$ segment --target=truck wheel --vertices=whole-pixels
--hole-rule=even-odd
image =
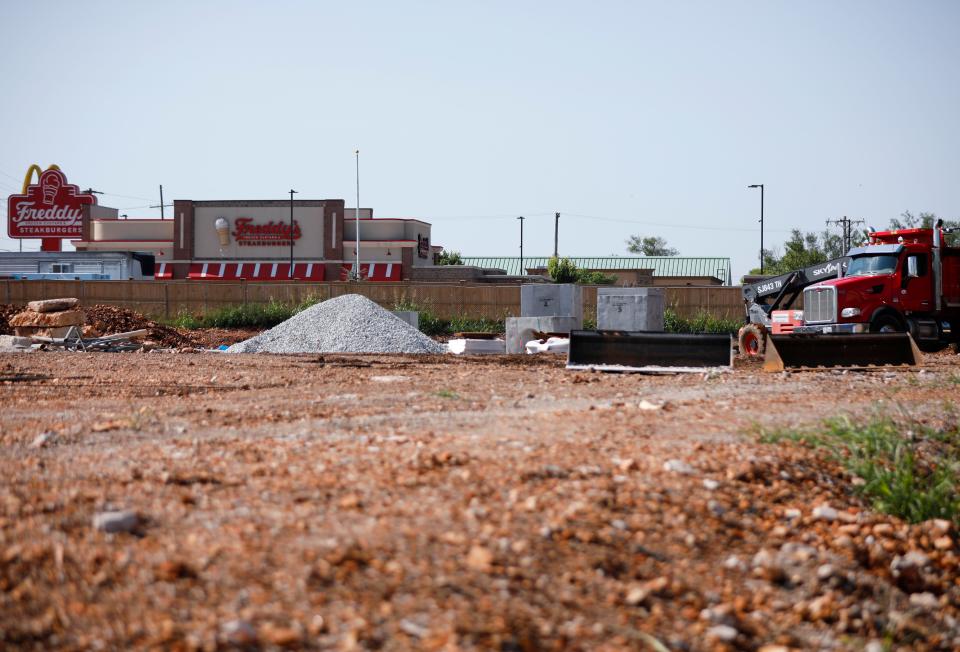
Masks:
[[[883,333],[906,332],[906,329],[898,318],[891,314],[887,313],[877,317],[871,322],[870,331],[874,333]]]
[[[762,356],[765,351],[766,337],[765,330],[757,324],[748,324],[740,328],[738,335],[738,341],[740,353],[749,356]]]

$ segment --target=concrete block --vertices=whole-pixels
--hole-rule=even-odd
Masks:
[[[79,326],[83,324],[85,320],[85,313],[81,310],[71,310],[52,312],[37,312],[28,310],[14,315],[8,319],[8,324],[13,327],[23,326],[26,327],[52,327]]]
[[[521,317],[557,316],[574,317],[583,322],[582,290],[580,286],[575,284],[523,284],[521,288]]]
[[[515,317],[506,319],[506,353],[511,354],[525,353],[525,343],[534,340],[534,332],[566,334],[573,330],[582,328],[582,318],[567,316],[542,316],[538,317]]]
[[[59,299],[54,299],[34,301],[28,302],[27,306],[28,310],[39,313],[58,312],[69,310],[79,306],[79,299],[75,298],[61,298]]]
[[[32,340],[28,337],[23,337],[7,335],[0,335],[0,351],[16,351],[29,350],[32,344]]]
[[[664,315],[665,303],[664,290],[660,288],[599,288],[597,296],[597,330],[652,331],[661,333],[664,329]]]
[[[392,311],[393,314],[414,328],[419,329],[419,311]]]

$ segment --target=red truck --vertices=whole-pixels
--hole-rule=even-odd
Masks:
[[[960,247],[945,246],[944,237],[945,231],[940,220],[933,229],[906,229],[870,232],[867,245],[850,249],[848,262],[842,276],[818,282],[803,289],[803,324],[794,329],[794,333],[860,333],[909,332],[921,350],[930,352],[940,350],[952,343],[960,350]]]

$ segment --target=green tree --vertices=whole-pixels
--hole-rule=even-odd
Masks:
[[[463,265],[463,261],[460,252],[456,251],[449,251],[443,250],[438,256],[436,260],[436,265]]]
[[[782,255],[778,250],[763,250],[765,275],[777,275],[843,256],[846,252],[843,246],[843,239],[840,234],[826,230],[818,234],[812,232],[804,233],[794,228],[789,239],[784,243]],[[861,232],[854,232],[851,236],[851,245],[858,246],[865,241],[865,235]],[[750,270],[749,274],[760,274],[759,267]]]
[[[559,258],[555,256],[549,259],[547,265],[548,274],[554,283],[575,283],[596,285],[613,283],[616,279],[611,276],[603,274],[602,272],[579,269],[569,258]]]
[[[627,241],[627,250],[632,253],[655,257],[668,257],[677,256],[679,253],[677,249],[669,247],[665,239],[656,236],[644,237],[637,235],[631,235]]]

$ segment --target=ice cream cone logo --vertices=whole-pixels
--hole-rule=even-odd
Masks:
[[[52,205],[54,202],[60,189],[62,183],[59,174],[48,174],[44,173],[41,183],[41,187],[43,203],[47,205]]]
[[[217,232],[219,239],[220,246],[225,247],[229,245],[230,239],[229,233],[230,229],[229,221],[223,217],[218,217],[214,223],[215,229]]]

